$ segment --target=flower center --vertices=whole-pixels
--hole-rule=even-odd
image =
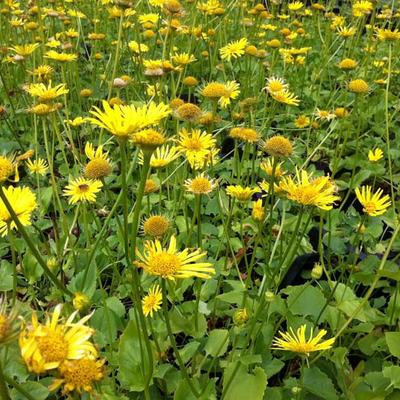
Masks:
[[[368,201],[364,203],[364,207],[365,211],[369,214],[375,212],[376,210],[376,203],[372,201]]]
[[[87,184],[80,184],[78,187],[80,192],[83,193],[87,193],[89,190],[89,185]]]
[[[149,261],[149,268],[153,274],[164,276],[173,276],[177,271],[180,265],[180,262],[178,256],[174,254],[170,254],[166,252],[162,252],[151,257]]]
[[[100,379],[102,375],[101,371],[97,365],[95,360],[87,359],[82,359],[80,360],[68,361],[63,364],[60,369],[66,384],[73,386],[78,389],[90,390],[92,385],[95,381]]]
[[[68,351],[68,346],[63,335],[52,332],[48,332],[46,336],[36,338],[39,349],[42,356],[46,362],[59,362],[63,361],[67,357]]]
[[[192,139],[188,139],[187,146],[188,149],[194,151],[199,151],[203,148],[202,147],[201,141],[195,138],[190,138]]]

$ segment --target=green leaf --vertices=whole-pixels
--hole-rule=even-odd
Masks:
[[[383,376],[389,379],[390,379],[390,385],[397,389],[400,389],[400,367],[398,366],[388,366],[390,367],[385,367],[383,370]]]
[[[222,356],[226,352],[229,342],[229,334],[228,330],[222,329],[216,329],[211,331],[208,338],[207,342],[205,346],[205,353],[214,357]]]
[[[140,338],[141,332],[137,327],[134,321],[130,321],[120,339],[118,359],[119,357],[119,378],[122,384],[127,387],[132,391],[143,391],[145,386],[145,376],[151,371],[148,371],[149,367],[147,356],[147,353],[142,356],[141,351],[140,341],[144,342],[144,337]]]
[[[41,384],[37,382],[33,382],[29,381],[31,382],[26,382],[22,384],[21,383],[22,390],[23,389],[27,392],[36,400],[44,400],[48,397],[49,393],[49,391],[46,387]],[[23,395],[15,389],[12,389],[10,392],[12,400],[26,400],[26,396]]]
[[[304,374],[304,379],[303,384],[306,389],[311,393],[315,395],[320,398],[327,400],[337,400],[338,398],[336,391],[332,382],[330,378],[317,367],[313,367],[305,369]]]
[[[319,315],[326,302],[325,298],[321,291],[318,288],[311,286],[306,287],[302,286],[292,286],[283,290],[283,293],[288,294],[287,302],[288,308],[292,314],[297,315],[309,315],[317,318]]]
[[[225,398],[231,400],[241,400],[245,399],[258,400],[263,400],[265,390],[267,385],[267,376],[262,368],[258,367],[254,367],[253,373],[248,373],[246,367],[240,364],[236,374],[231,381],[230,385],[225,394]],[[229,382],[233,372],[236,368],[237,363],[232,363],[225,369],[223,383],[225,392],[227,383]]]
[[[0,264],[0,291],[7,291],[12,290],[13,286],[13,268],[12,264],[5,260],[2,260]]]
[[[386,332],[385,335],[386,342],[388,346],[390,353],[394,356],[398,358],[400,358],[400,332]]]

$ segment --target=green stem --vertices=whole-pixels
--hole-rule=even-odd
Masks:
[[[163,279],[161,283],[162,288],[163,302],[163,312],[167,329],[168,334],[176,359],[182,374],[184,378],[187,382],[195,398],[199,398],[199,394],[194,386],[192,381],[191,381],[176,344],[175,338],[172,331],[168,311],[168,303],[167,294],[165,280]]]
[[[57,278],[51,271],[35,246],[31,238],[24,227],[21,223],[19,219],[7,198],[3,190],[3,187],[0,183],[0,197],[4,204],[7,210],[17,227],[19,232],[20,232],[29,248],[49,279],[61,290],[64,294],[72,297],[73,295]]]
[[[0,364],[0,394],[1,400],[11,400],[8,390],[8,388],[6,384],[6,380],[4,375],[1,363]]]

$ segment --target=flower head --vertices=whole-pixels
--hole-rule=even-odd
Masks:
[[[327,340],[321,341],[323,337],[327,334],[327,331],[322,329],[314,338],[312,329],[310,333],[309,339],[306,338],[306,325],[302,325],[301,327],[297,329],[296,334],[291,327],[289,332],[280,332],[280,338],[276,338],[273,340],[272,349],[275,349],[294,352],[306,355],[307,356],[312,352],[326,350],[332,347],[336,338],[331,338]]]
[[[242,56],[245,52],[245,49],[248,44],[248,42],[246,38],[239,39],[241,40],[231,42],[227,45],[223,47],[219,50],[222,59],[227,61],[230,62],[232,58],[238,58]]]
[[[214,190],[217,185],[214,179],[211,179],[202,173],[196,177],[192,179],[188,179],[185,181],[185,185],[184,185],[187,191],[191,192],[197,195],[205,194],[209,194],[210,193]]]
[[[281,90],[283,91],[275,92],[271,92],[271,97],[276,101],[280,103],[289,105],[298,106],[300,102],[300,100],[292,93],[286,90]]]
[[[18,172],[16,163],[14,161],[14,157],[9,157],[0,155],[0,183],[6,181],[10,176],[14,174],[14,172]]]
[[[206,85],[201,92],[203,96],[214,100],[218,100],[218,102],[222,108],[226,108],[230,104],[231,100],[237,98],[240,92],[238,83],[234,81],[230,81],[225,84],[220,83],[216,82],[212,82]]]
[[[164,146],[159,147],[152,153],[150,161],[150,166],[156,169],[165,167],[179,157],[181,152],[176,146],[162,145]],[[143,165],[144,160],[144,156],[142,151],[140,151],[138,157],[138,163]]]
[[[244,202],[249,200],[252,196],[254,194],[258,192],[258,188],[243,187],[240,185],[229,185],[226,189],[227,194],[232,197],[233,197],[239,201],[240,201]]]
[[[163,119],[169,115],[171,111],[169,107],[163,103],[157,105],[153,102],[150,103],[141,107],[118,105],[111,106],[107,101],[103,101],[102,103],[104,111],[102,111],[98,108],[94,106],[94,111],[89,112],[97,118],[89,118],[89,121],[98,126],[105,129],[115,136],[127,138],[135,133],[148,127],[159,123]]]
[[[356,80],[351,80],[348,84],[348,88],[351,92],[359,94],[366,93],[370,92],[370,88],[367,82],[362,79],[354,79]]]
[[[167,232],[170,227],[170,221],[165,217],[161,215],[152,215],[144,221],[142,226],[144,234],[149,236],[156,237],[160,238],[161,237]]]
[[[251,215],[253,220],[256,221],[261,222],[264,220],[265,216],[265,208],[263,204],[262,203],[262,199],[258,199],[257,201],[253,202],[253,206]]]
[[[104,375],[104,367],[105,359],[97,359],[93,357],[86,357],[81,359],[67,360],[62,363],[58,369],[61,376],[61,378],[56,378],[50,386],[49,389],[52,391],[63,385],[63,392],[66,394],[72,391],[75,391],[80,394],[84,392],[92,392],[94,383],[102,379]]]
[[[162,292],[159,286],[160,285],[154,285],[154,286],[150,288],[148,294],[142,298],[142,304],[143,312],[146,317],[150,315],[150,317],[153,317],[153,313],[158,311],[161,307],[162,301]]]
[[[270,94],[274,93],[278,93],[284,91],[288,89],[288,85],[285,82],[283,78],[277,77],[269,77],[271,78],[267,78],[267,84],[265,88],[264,89],[268,91]]]
[[[238,140],[250,143],[255,143],[259,141],[259,135],[257,131],[251,128],[241,127],[235,127],[230,130],[229,135],[231,137]]]
[[[31,324],[25,325],[19,336],[19,345],[21,350],[21,354],[29,370],[39,374],[43,372],[57,368],[64,362],[68,360],[78,360],[88,356],[96,356],[97,352],[93,344],[89,342],[89,338],[93,335],[94,331],[90,328],[84,325],[91,315],[86,316],[76,323],[72,322],[78,312],[74,312],[65,323],[60,322],[60,317],[62,305],[57,305],[51,317],[48,317],[44,324],[39,322],[35,313],[32,314]]]
[[[277,136],[273,136],[265,141],[263,145],[262,149],[269,154],[275,157],[289,157],[293,152],[293,147],[290,141],[286,138],[282,136],[278,135]]]
[[[302,205],[309,206],[315,206],[326,211],[332,209],[334,202],[340,199],[340,197],[336,195],[336,187],[332,182],[328,176],[324,176],[311,179],[311,176],[304,169],[297,173],[296,180],[291,177],[283,177],[279,185],[281,190],[287,193],[288,198]]]
[[[85,167],[84,176],[88,179],[94,180],[103,178],[109,175],[112,170],[112,166],[108,157],[108,152],[103,152],[103,145],[98,146],[96,150],[91,142],[87,142],[85,146],[85,153],[89,160],[89,161]]]
[[[96,193],[98,193],[103,185],[101,181],[97,180],[92,180],[81,177],[70,181],[69,185],[64,189],[64,195],[70,197],[69,204],[74,204],[81,201],[86,202],[96,202]]]
[[[376,162],[383,158],[383,152],[381,149],[377,148],[373,150],[369,150],[368,155],[368,157],[369,161],[374,162]]]
[[[12,207],[20,222],[23,226],[27,226],[31,225],[31,213],[37,208],[36,195],[27,187],[16,187],[11,186],[3,189],[5,196]],[[16,229],[17,227],[3,201],[0,198],[0,236],[5,236],[9,230]]]
[[[40,102],[47,102],[51,101],[60,96],[69,92],[65,84],[60,84],[54,87],[52,87],[50,82],[47,87],[45,84],[41,83],[32,84],[27,87],[26,92],[32,96],[38,98]]]
[[[384,214],[389,206],[391,205],[390,197],[387,195],[383,195],[383,190],[379,189],[374,193],[372,193],[372,187],[367,185],[360,188],[356,188],[355,191],[356,196],[360,203],[362,204],[364,212],[371,216],[376,216]]]
[[[44,176],[48,170],[48,166],[47,161],[41,158],[39,158],[35,160],[27,159],[26,164],[31,174],[36,174]]]
[[[162,145],[166,142],[166,138],[164,134],[152,128],[150,128],[134,133],[130,139],[130,141],[139,147],[143,151],[148,151],[152,152],[158,147]]]
[[[191,251],[188,248],[178,253],[176,243],[176,238],[172,235],[168,248],[163,248],[159,240],[155,240],[154,242],[146,241],[143,254],[138,251],[138,259],[135,263],[137,266],[143,268],[148,274],[158,276],[172,280],[195,277],[209,279],[215,272],[211,263],[197,262],[207,254],[199,249]]]

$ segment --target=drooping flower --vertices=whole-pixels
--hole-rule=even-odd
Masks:
[[[284,176],[285,172],[282,168],[283,162],[278,163],[274,161],[273,157],[269,158],[268,158],[260,163],[260,167],[267,175],[272,176],[272,174],[275,178],[279,179],[283,174]]]
[[[148,128],[135,133],[131,136],[130,141],[136,145],[144,152],[152,152],[165,143],[167,139],[163,133],[151,128]]]
[[[168,248],[163,248],[160,241],[156,240],[154,242],[150,241],[146,241],[143,253],[137,252],[138,259],[135,264],[149,274],[172,280],[196,277],[208,279],[216,272],[210,262],[196,262],[207,254],[199,249],[191,251],[187,248],[180,252],[177,251],[176,238],[172,235]]]
[[[257,201],[253,202],[253,206],[251,215],[253,220],[258,221],[256,222],[261,222],[264,220],[265,216],[265,208],[263,204],[262,203],[262,199],[258,199]]]
[[[94,180],[103,178],[109,175],[112,169],[110,161],[108,157],[108,152],[103,152],[103,146],[99,145],[96,150],[91,142],[87,142],[85,146],[85,154],[90,160],[85,167],[84,175],[88,179]]]
[[[390,197],[387,195],[383,195],[383,190],[379,189],[374,193],[372,193],[372,187],[367,185],[360,188],[356,188],[355,191],[356,196],[359,202],[362,204],[364,212],[371,216],[378,216],[384,214],[389,206],[391,205]]]
[[[164,146],[159,147],[152,153],[150,161],[150,166],[156,169],[165,167],[179,157],[181,152],[176,146],[162,145]],[[144,161],[143,151],[140,151],[138,157],[138,163],[142,165]]]
[[[313,178],[304,169],[299,172],[297,172],[295,181],[292,177],[284,177],[279,184],[279,188],[286,193],[288,198],[304,206],[315,206],[323,210],[328,210],[332,209],[334,202],[340,199],[340,197],[336,195],[336,187],[331,180],[329,176],[325,176]]]
[[[259,141],[260,137],[258,133],[255,129],[243,127],[235,127],[230,130],[229,135],[231,137],[238,140],[249,143],[255,143]]]
[[[92,180],[81,177],[71,180],[64,190],[64,195],[70,197],[69,204],[75,204],[78,202],[96,202],[96,193],[98,193],[103,185],[102,181],[96,180]]]
[[[330,349],[333,345],[335,341],[335,338],[331,338],[327,340],[321,341],[323,337],[328,333],[323,328],[314,338],[312,328],[308,340],[306,337],[306,325],[302,325],[295,333],[291,327],[288,332],[279,332],[281,337],[274,339],[271,348],[279,350],[290,351],[308,356],[312,352]]]
[[[39,323],[35,312],[32,316],[31,324],[25,325],[20,334],[19,339],[19,344],[22,357],[29,370],[38,374],[57,368],[64,362],[68,360],[78,360],[90,356],[94,357],[98,355],[94,346],[89,340],[95,331],[84,325],[92,315],[86,316],[76,323],[72,323],[78,312],[72,313],[65,323],[60,321],[60,317],[62,305],[57,305],[54,310],[51,316],[48,316],[45,324]]]
[[[28,226],[31,225],[31,213],[37,208],[36,195],[27,187],[16,187],[11,186],[3,189],[4,194],[18,218],[19,222],[24,226]],[[17,227],[3,201],[0,198],[0,236],[5,236],[9,231],[17,228]]]
[[[143,313],[146,317],[150,315],[150,317],[153,317],[153,313],[158,311],[161,307],[162,301],[162,292],[159,286],[160,285],[154,285],[154,286],[150,288],[148,293],[147,295],[143,297],[142,302]]]

